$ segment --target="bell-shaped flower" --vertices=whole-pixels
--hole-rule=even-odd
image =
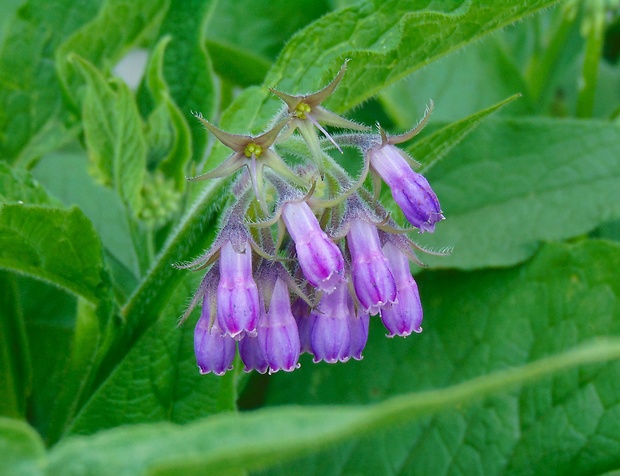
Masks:
[[[409,159],[404,152],[393,145],[411,138],[421,129],[422,123],[409,132],[398,136],[387,137],[383,130],[381,130],[382,144],[370,148],[366,153],[372,170],[378,174],[390,188],[394,200],[400,207],[408,221],[422,232],[426,231],[433,232],[435,228],[435,223],[444,219],[437,196],[424,176],[413,171],[409,163]]]
[[[257,286],[252,276],[252,252],[248,243],[242,253],[236,251],[230,241],[225,241],[221,247],[220,256],[220,278],[217,290],[217,319],[220,327],[224,333],[238,340],[245,335],[255,336],[259,317],[259,299]]]
[[[383,308],[396,301],[396,284],[388,262],[381,249],[381,244],[376,226],[362,219],[358,218],[351,223],[347,239],[348,248],[351,255],[351,272],[356,295],[363,309],[370,314],[375,314]]]
[[[244,364],[244,371],[249,372],[255,370],[262,374],[263,374],[267,371],[268,365],[260,345],[258,337],[252,337],[246,336],[239,341],[238,345],[240,358]]]
[[[282,209],[282,217],[291,237],[295,243],[299,263],[304,275],[310,284],[324,292],[329,293],[333,291],[338,283],[343,279],[344,261],[341,251],[338,247],[321,228],[316,217],[306,202],[286,202]]]
[[[276,95],[286,103],[291,120],[289,133],[299,130],[319,166],[322,164],[322,153],[316,128],[320,130],[333,144],[341,152],[341,148],[321,125],[320,123],[336,127],[364,131],[370,128],[345,119],[319,105],[331,96],[342,79],[346,70],[346,61],[336,77],[323,89],[315,93],[304,95],[290,95],[270,88],[271,92]]]
[[[221,330],[216,320],[211,324],[209,297],[205,295],[201,316],[196,325],[194,335],[194,347],[197,364],[201,374],[213,373],[217,375],[222,375],[228,370],[232,369],[232,363],[235,355],[236,345],[234,339],[229,336],[223,335]]]
[[[381,318],[384,325],[389,332],[388,337],[393,337],[396,335],[405,337],[414,332],[418,333],[422,331],[421,325],[423,318],[423,313],[417,285],[410,271],[408,257],[397,248],[394,244],[387,242],[383,248],[384,254],[387,258],[389,262],[395,278],[397,289],[397,302],[390,306],[384,308],[381,313]]]
[[[297,325],[292,313],[288,288],[285,282],[278,276],[274,286],[268,311],[263,310],[260,320],[258,334],[259,344],[269,368],[270,373],[282,370],[289,372],[295,370],[298,366],[298,361],[300,353],[300,343]]]
[[[300,353],[307,353],[311,352],[311,337],[312,325],[314,321],[314,317],[310,313],[310,307],[302,298],[296,298],[292,305],[292,312],[297,324],[300,341]]]
[[[357,360],[362,360],[362,353],[367,343],[369,332],[369,321],[370,317],[369,314],[361,309],[359,309],[357,315],[353,313],[350,314],[349,328],[350,330],[350,344],[349,353],[351,357]]]
[[[316,309],[312,311],[310,316],[313,320],[311,332],[311,347],[315,363],[323,360],[328,363],[334,363],[338,361],[345,362],[350,358],[350,349],[351,337],[350,324],[351,316],[355,314],[353,301],[344,282],[341,282],[333,293],[323,295]]]

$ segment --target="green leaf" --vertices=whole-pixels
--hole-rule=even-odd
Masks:
[[[140,210],[141,200],[140,192],[143,184],[146,166],[146,145],[142,128],[142,122],[133,95],[122,81],[113,81],[113,86],[107,83],[102,75],[92,64],[77,56],[72,56],[72,62],[88,84],[82,103],[82,117],[89,157],[95,167],[95,172],[103,183],[116,190],[125,205],[136,213]]]
[[[49,474],[80,474],[86,466],[93,474],[107,474],[156,472],[160,474],[203,474],[207,471],[219,474],[258,468],[349,439],[372,433],[376,430],[402,424],[456,405],[479,399],[487,395],[563,370],[586,364],[620,358],[620,342],[616,340],[604,341],[538,361],[523,367],[511,369],[442,390],[402,395],[375,405],[344,407],[331,406],[310,408],[290,407],[261,410],[246,414],[223,414],[180,427],[169,424],[142,425],[105,431],[89,437],[78,437],[66,440],[54,448],[50,455]]]
[[[620,187],[620,163],[616,158],[620,152],[620,128],[610,123],[593,121],[538,119],[502,120],[490,119],[428,172],[427,178],[439,197],[446,220],[438,225],[435,233],[416,236],[416,240],[432,248],[455,247],[450,257],[423,256],[424,261],[434,267],[455,267],[468,269],[489,266],[505,266],[520,262],[532,256],[543,241],[569,238],[586,233],[603,223],[620,217],[620,202],[612,199]]]
[[[329,9],[326,0],[299,0],[294,3],[284,0],[243,0],[232,2],[217,2],[209,20],[206,30],[207,46],[212,59],[215,73],[234,84],[244,86],[261,83],[283,45],[295,32],[321,16]]]
[[[112,66],[130,47],[139,43],[157,30],[167,12],[169,4],[169,0],[105,0],[95,19],[84,25],[57,48],[55,55],[59,75],[70,95],[76,100],[80,83],[79,78],[75,76],[76,71],[70,65],[72,55],[80,56],[98,67],[107,69]]]
[[[430,135],[412,143],[407,149],[412,155],[422,166],[423,171],[425,172],[443,157],[467,136],[481,123],[489,116],[521,96],[516,94],[492,106],[486,108],[461,120],[455,122],[441,128]]]
[[[400,129],[409,129],[423,114],[426,105],[430,98],[436,103],[431,122],[453,122],[473,114],[510,96],[520,93],[525,96],[506,110],[511,115],[522,115],[530,110],[529,85],[524,81],[521,71],[513,64],[512,51],[505,51],[501,46],[502,31],[490,38],[466,46],[457,54],[448,54],[441,60],[428,65],[382,91],[378,97],[389,116]],[[522,24],[510,28],[523,28]],[[525,21],[530,22],[539,15]]]
[[[169,35],[171,39],[170,43],[166,48],[163,67],[165,79],[170,89],[170,95],[185,118],[189,118],[192,112],[201,112],[205,117],[210,118],[214,115],[217,101],[211,63],[205,45],[205,28],[212,10],[213,0],[185,0],[181,2],[174,2],[163,21],[160,31],[160,38]],[[193,152],[193,160],[198,163],[202,160],[207,142],[207,138],[203,128],[199,121],[191,120],[189,124],[192,136]]]
[[[427,2],[393,0],[378,2],[363,2],[326,15],[291,38],[264,83],[290,93],[313,91],[326,84],[347,57],[351,59],[345,79],[328,103],[335,111],[344,111],[357,105],[408,74],[489,33],[557,2],[553,0],[530,0],[516,3],[510,0],[494,1],[434,1],[429,7]]]
[[[35,205],[39,204],[43,205],[48,204],[57,206],[61,204],[49,196],[47,192],[39,183],[35,181],[27,171],[18,169],[14,169],[3,163],[0,163],[0,203],[23,203],[31,205]]]
[[[108,278],[103,265],[101,244],[89,221],[78,208],[72,208],[65,210],[33,205],[15,205],[7,204],[0,207],[0,267],[41,279],[63,288],[94,303],[108,298],[109,287]]]
[[[60,0],[52,3],[45,0],[29,0],[22,3],[6,21],[6,29],[1,36],[0,55],[0,137],[0,160],[27,166],[37,158],[69,140],[75,133],[75,124],[71,124],[63,104],[60,82],[57,78],[52,55],[54,50],[64,39],[96,14],[99,2],[87,2],[76,8],[73,0]],[[3,15],[12,12],[3,6]]]
[[[96,391],[71,424],[69,432],[73,434],[88,434],[122,425],[167,421],[178,423],[186,423],[217,412],[234,410],[236,397],[234,373],[221,377],[210,375],[199,375],[193,350],[193,325],[189,324],[179,329],[173,316],[179,315],[187,301],[187,297],[193,293],[199,284],[201,276],[191,274],[184,285],[179,286],[167,305],[159,313],[159,318],[132,347],[128,354],[116,368],[114,372]]]
[[[42,441],[36,432],[29,426],[21,421],[0,417],[0,453],[2,456],[2,464],[0,467],[0,474],[3,476],[40,476],[44,475],[45,451]]]
[[[18,275],[16,280],[19,291],[19,299],[27,333],[31,361],[35,363],[32,367],[32,389],[28,400],[27,413],[28,421],[46,441],[48,436],[53,413],[61,404],[67,406],[59,401],[59,396],[65,387],[71,384],[65,373],[70,363],[71,351],[75,335],[77,299],[59,288],[41,281]],[[98,334],[98,328],[94,334]]]
[[[6,416],[16,418],[24,418],[26,411],[26,399],[30,394],[32,386],[32,369],[22,312],[19,304],[17,288],[14,280],[6,272],[0,272],[0,318],[0,416]]]
[[[418,278],[425,314],[424,333],[405,339],[386,339],[378,318],[374,319],[363,362],[349,362],[345,365],[311,365],[309,360],[292,376],[274,376],[267,397],[269,404],[357,404],[400,398],[391,395],[442,388],[438,392],[454,389],[453,384],[469,386],[480,379],[493,379],[492,372],[519,367],[595,339],[620,335],[620,246],[602,241],[586,241],[576,245],[549,244],[531,262],[519,268],[498,271],[425,273]],[[620,390],[617,377],[620,363],[613,363],[568,371],[518,391],[511,391],[467,408],[456,403],[452,409],[410,425],[405,425],[358,440],[349,447],[340,446],[269,474],[411,474],[422,475],[475,473],[480,474],[598,474],[620,466]]]
[[[167,36],[161,39],[155,48],[149,60],[146,71],[146,85],[154,101],[155,108],[148,117],[146,138],[149,150],[149,163],[153,163],[169,177],[175,180],[176,190],[184,190],[186,183],[186,165],[192,155],[192,141],[190,128],[182,113],[171,98],[168,86],[163,75],[164,52],[172,37]]]
[[[134,277],[132,285],[124,292],[130,292],[139,273],[137,258],[131,241],[127,217],[120,198],[113,190],[96,183],[92,176],[88,172],[88,159],[84,150],[65,149],[47,155],[41,159],[33,170],[34,177],[53,195],[59,198],[65,205],[75,205],[80,208],[92,223],[100,238],[107,254],[111,258],[109,263],[120,262],[125,269],[131,270]]]

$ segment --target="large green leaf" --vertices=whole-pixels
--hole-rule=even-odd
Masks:
[[[90,223],[78,208],[58,209],[34,205],[7,204],[0,207],[0,267],[42,279],[65,289],[94,303],[108,298],[109,282],[103,265],[101,244]]]
[[[408,394],[391,398],[377,405],[343,407],[329,406],[312,408],[290,407],[261,410],[248,414],[223,414],[182,426],[167,424],[139,425],[105,431],[89,437],[77,437],[65,440],[53,449],[50,455],[49,475],[83,474],[86,468],[90,473],[99,475],[153,473],[162,474],[239,474],[243,470],[259,468],[350,439],[402,424],[485,396],[561,370],[570,369],[576,366],[620,357],[620,344],[617,340],[607,342],[603,341],[518,368],[509,369],[459,385],[436,391]]]
[[[620,335],[620,246],[605,242],[588,241],[575,245],[547,245],[529,264],[509,270],[462,273],[428,273],[419,277],[420,291],[425,311],[424,333],[405,339],[384,339],[382,326],[375,317],[363,362],[349,362],[343,365],[313,365],[307,360],[293,377],[276,375],[269,390],[268,401],[272,404],[355,404],[379,401],[404,392],[442,388],[499,370],[519,366],[595,338]],[[524,389],[507,393],[468,408],[459,406],[434,417],[379,433],[348,446],[337,445],[333,450],[282,468],[276,474],[417,474],[599,474],[620,466],[620,398],[619,383],[620,363],[567,372]]]
[[[435,233],[419,235],[416,240],[432,247],[455,247],[450,257],[423,256],[424,261],[435,267],[477,268],[487,266],[506,266],[525,260],[535,252],[543,241],[568,238],[587,233],[601,224],[620,217],[620,202],[614,199],[620,187],[620,129],[617,125],[596,121],[540,119],[489,120],[428,172],[427,177],[437,193],[447,219],[438,225]]]
[[[418,0],[393,0],[387,1],[362,2],[326,15],[293,37],[287,45],[265,80],[266,84],[291,93],[315,90],[324,85],[347,58],[351,59],[346,78],[329,103],[337,111],[347,110],[373,96],[389,85],[454,50],[506,25],[557,2],[553,0],[530,0],[516,3],[510,0],[453,1],[443,0],[429,3]]]

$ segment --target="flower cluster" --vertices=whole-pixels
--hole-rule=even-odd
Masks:
[[[206,128],[221,142],[233,151],[229,158],[213,170],[192,180],[226,177],[242,169],[233,186],[232,202],[223,215],[221,229],[211,248],[195,260],[178,267],[208,270],[184,317],[202,302],[201,314],[195,329],[195,353],[200,372],[220,375],[231,369],[237,350],[246,371],[291,371],[297,368],[300,353],[310,352],[316,362],[345,362],[351,358],[360,360],[367,341],[370,316],[378,313],[390,336],[405,336],[421,331],[422,311],[417,286],[409,267],[411,261],[421,265],[415,253],[421,250],[406,234],[413,230],[399,227],[378,200],[382,181],[388,186],[396,203],[412,226],[421,232],[433,232],[436,223],[444,218],[437,198],[426,179],[412,169],[413,160],[395,145],[414,137],[427,122],[433,104],[415,128],[403,135],[389,136],[381,129],[375,135],[366,127],[343,118],[323,108],[321,104],[333,93],[345,72],[346,63],[336,77],[326,88],[314,94],[295,96],[272,90],[285,104],[273,127],[259,136],[239,135],[224,132],[199,116]],[[363,158],[362,172],[356,180],[352,179],[326,151],[347,146],[357,148]],[[301,156],[302,164],[291,167],[280,155],[287,150]],[[324,125],[356,131],[332,136],[324,129]],[[372,187],[364,185],[369,173],[372,177]]]

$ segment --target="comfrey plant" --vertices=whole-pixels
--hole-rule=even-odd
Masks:
[[[234,153],[213,171],[191,180],[201,180],[228,176],[243,168],[234,185],[233,202],[224,216],[222,230],[206,254],[178,268],[208,270],[183,319],[201,302],[202,310],[195,329],[195,353],[200,372],[220,375],[231,369],[237,348],[245,371],[291,371],[299,367],[299,354],[305,352],[313,354],[315,362],[345,362],[351,358],[360,360],[367,341],[370,316],[378,314],[391,337],[421,332],[422,310],[417,286],[409,267],[411,261],[422,265],[415,252],[423,250],[406,236],[408,231],[433,232],[437,222],[444,219],[436,196],[426,179],[412,169],[414,161],[396,145],[415,136],[427,122],[433,103],[416,127],[403,135],[389,136],[379,127],[379,134],[369,133],[369,128],[340,117],[322,107],[321,103],[333,93],[345,72],[346,63],[336,77],[326,88],[314,94],[295,96],[271,90],[287,104],[270,130],[256,137],[226,133],[198,116],[208,130]],[[341,146],[356,147],[363,158],[362,173],[354,180],[325,152],[334,147],[341,151]],[[390,188],[393,198],[413,228],[404,229],[398,226],[378,200],[382,180]],[[290,168],[276,151],[286,143],[292,144],[302,163]],[[321,124],[357,131],[332,136]],[[372,192],[363,186],[369,173],[372,177]],[[320,140],[317,128],[325,138]]]

